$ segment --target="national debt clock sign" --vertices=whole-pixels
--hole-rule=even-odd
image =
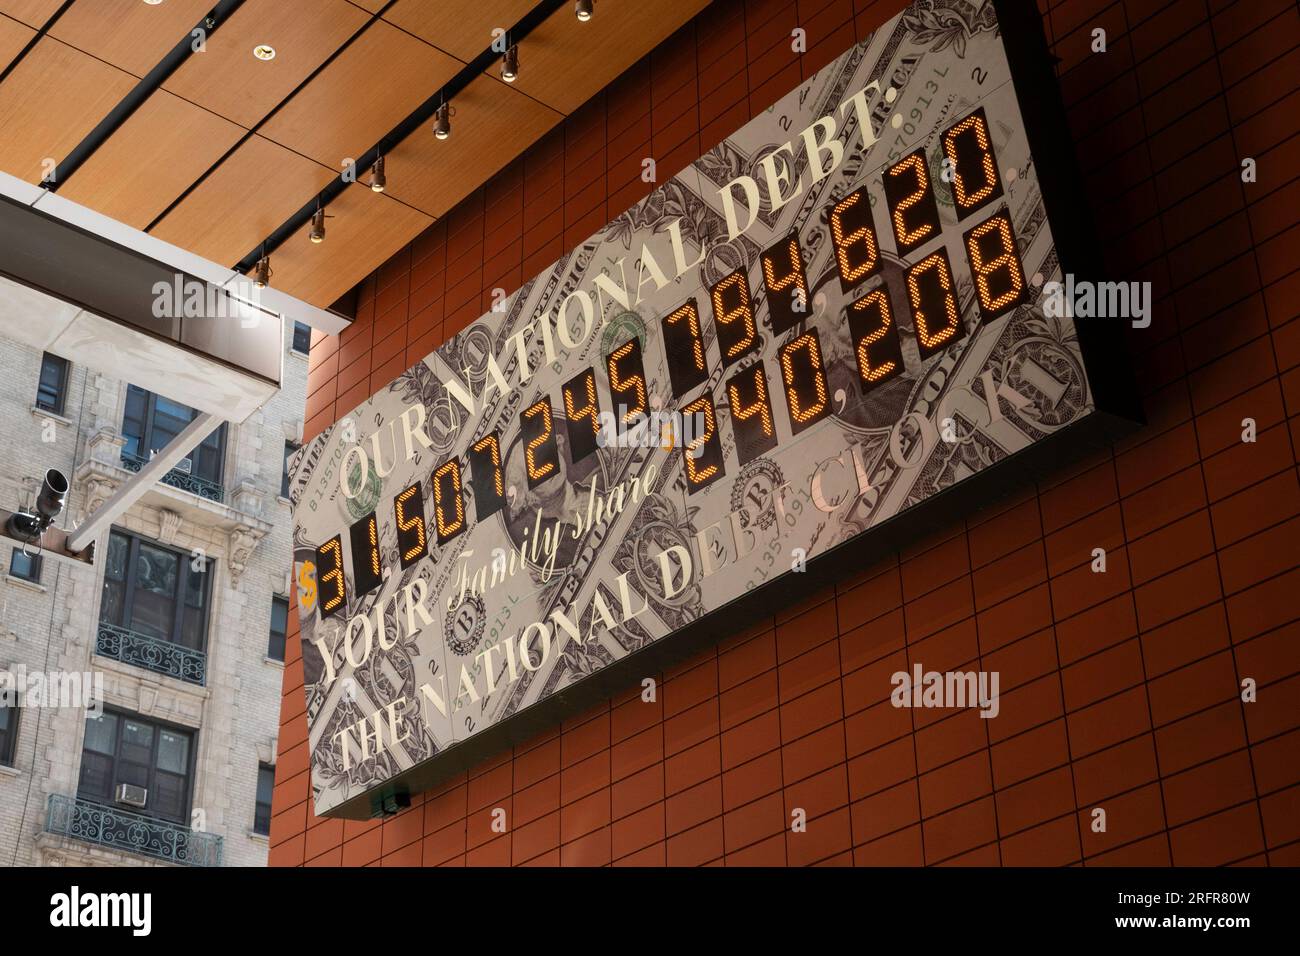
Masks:
[[[1092,252],[1075,207],[1078,189],[1034,5],[933,0],[908,7],[306,445],[292,461],[295,554],[316,813],[359,818],[397,809],[414,793],[610,694],[636,687],[666,664],[942,520],[952,521],[1073,450],[1106,440],[1134,415],[1116,325],[1049,314],[1044,288],[1088,271]]]

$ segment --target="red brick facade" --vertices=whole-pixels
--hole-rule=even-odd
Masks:
[[[301,657],[292,614],[269,857],[272,865],[745,864],[1300,864],[1300,406],[1300,17],[1292,0],[1039,0],[1111,278],[1153,282],[1153,325],[1129,337],[1150,424],[1124,443],[865,569],[662,675],[656,704],[641,703],[638,687],[442,786],[387,823],[318,819],[311,813]],[[640,178],[642,157],[655,156],[661,179],[680,169],[898,10],[900,0],[719,0],[365,281],[354,326],[313,343],[306,434],[316,434],[489,308],[492,288],[512,290],[650,191]],[[888,675],[919,659],[929,668],[999,670],[1002,716],[893,708]],[[1242,703],[1238,687],[1247,676],[1258,682],[1258,703]],[[807,30],[808,53],[791,53],[791,29]],[[807,810],[807,833],[789,832],[794,807]],[[1242,183],[1241,160],[1256,159],[1258,181]],[[1090,570],[1095,547],[1107,549],[1107,573]],[[491,812],[506,810],[509,832],[493,833]],[[1091,52],[1094,28],[1106,30],[1107,53]],[[1256,420],[1257,442],[1242,442],[1243,418]],[[1095,807],[1106,809],[1106,833],[1092,831]]]

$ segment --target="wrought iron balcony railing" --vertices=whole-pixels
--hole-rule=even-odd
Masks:
[[[186,491],[215,502],[224,502],[224,489],[221,484],[195,475],[185,473],[173,467],[160,480],[164,483],[181,490]],[[149,460],[123,451],[120,456],[124,468],[136,473]]]
[[[105,657],[202,686],[206,678],[206,653],[102,621],[98,625],[96,653]]]
[[[88,843],[125,851],[181,865],[198,866],[221,866],[223,839],[217,835],[196,831],[182,825],[114,807],[60,794],[51,794],[48,799],[46,831]]]

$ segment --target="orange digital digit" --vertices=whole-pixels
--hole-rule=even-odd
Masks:
[[[884,172],[883,184],[899,254],[905,255],[939,235],[941,226],[923,149],[918,149]]]
[[[1025,282],[1019,258],[1017,245],[1009,217],[1005,212],[1000,212],[967,232],[964,237],[968,261],[975,281],[978,300],[983,321],[991,321],[1005,313],[1024,300]]]
[[[875,232],[872,224],[871,209],[867,188],[864,186],[846,196],[833,206],[830,216],[831,239],[835,254],[841,288],[845,292],[851,291],[880,270],[881,264]]]
[[[756,347],[758,339],[746,275],[743,268],[730,273],[711,288],[711,296],[718,342],[724,365],[729,365],[743,357]]]
[[[1002,195],[1001,181],[983,108],[981,107],[964,118],[944,132],[941,138],[944,156],[952,171],[952,194],[960,220]]]
[[[598,448],[600,429],[598,403],[594,372],[590,367],[567,382],[562,388],[571,461],[577,462],[585,458]]]
[[[378,543],[377,520],[376,513],[372,512],[350,526],[350,538],[352,554],[353,579],[355,587],[355,596],[360,597],[370,593],[382,583],[382,571]]]
[[[345,582],[342,567],[343,563],[341,543],[341,536],[336,535],[316,550],[316,562],[318,570],[319,606],[322,618],[329,618],[343,606],[345,597]]]
[[[499,435],[494,431],[482,437],[472,445],[468,454],[471,486],[475,503],[477,520],[482,521],[499,511],[505,505],[506,499]]]
[[[696,300],[690,299],[663,319],[663,339],[673,391],[673,397],[678,398],[707,379],[707,367],[702,332]]]
[[[727,382],[727,395],[739,461],[742,466],[774,447],[777,442],[774,430],[770,402],[762,362],[756,362],[749,367],[737,373]]]
[[[854,342],[858,370],[863,394],[903,372],[903,358],[891,306],[884,288],[873,290],[851,304],[848,315],[851,336]]]
[[[783,240],[762,253],[760,257],[762,266],[769,313],[774,333],[781,335],[808,317],[809,303],[809,292],[799,244],[798,233],[794,230]]]
[[[951,268],[945,252],[941,249],[929,255],[906,271],[906,283],[916,336],[921,357],[926,358],[965,336],[966,330],[961,320],[953,284]]]
[[[715,413],[711,397],[707,392],[682,408],[683,427],[693,436],[685,443],[684,453],[685,473],[690,492],[702,487],[723,476],[723,459],[720,440],[717,433]]]
[[[558,452],[553,430],[553,420],[549,399],[543,398],[524,411],[522,416],[521,431],[525,444],[525,464],[530,489],[559,472]]]
[[[793,433],[797,434],[824,418],[830,411],[827,377],[824,369],[818,335],[814,328],[781,347],[779,356],[786,399]]]
[[[459,460],[452,458],[439,467],[432,476],[432,482],[434,501],[434,515],[438,541],[440,545],[453,538],[465,528],[461,473]],[[453,507],[448,509],[448,498]]]
[[[607,358],[608,378],[620,431],[640,420],[649,409],[648,395],[639,339],[634,337],[610,353]]]
[[[401,568],[404,570],[427,554],[427,534],[425,525],[423,496],[420,483],[416,482],[397,495],[394,501],[395,518],[397,527],[398,547]]]

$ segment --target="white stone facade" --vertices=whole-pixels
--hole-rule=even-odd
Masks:
[[[211,557],[205,683],[201,686],[95,654],[103,580],[103,559],[91,567],[45,557],[38,586],[10,575],[12,547],[0,540],[0,671],[102,673],[105,706],[193,730],[191,798],[195,828],[222,837],[222,865],[265,865],[268,841],[253,833],[258,767],[275,761],[283,666],[267,659],[273,595],[288,595],[292,529],[289,503],[280,496],[285,440],[301,440],[308,357],[293,351],[291,322],[284,335],[284,369],[282,390],[244,424],[227,424],[221,504],[158,482],[114,525],[181,550]],[[130,475],[120,463],[121,433],[127,382],[72,364],[62,417],[35,409],[41,352],[0,339],[0,509],[30,507],[43,471],[55,467],[69,477],[72,488],[58,527],[72,529]],[[150,865],[147,857],[46,831],[49,795],[77,795],[87,712],[81,707],[26,707],[20,710],[12,767],[0,766],[0,865]],[[107,549],[107,530],[95,544],[102,559]]]

